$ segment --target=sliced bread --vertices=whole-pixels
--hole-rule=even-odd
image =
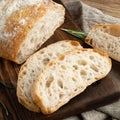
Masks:
[[[47,65],[41,73],[37,80],[35,82],[31,91],[32,97],[35,103],[40,107],[42,112],[45,114],[49,114],[54,112],[59,109],[59,108],[65,104],[71,99],[85,90],[87,86],[91,85],[91,84],[100,79],[104,77],[108,74],[111,69],[111,60],[107,55],[96,50],[90,49],[78,49],[71,51],[67,52],[60,56],[56,59],[50,62]]]
[[[25,62],[28,57],[41,47],[41,45],[51,37],[54,33],[57,28],[64,22],[65,10],[63,6],[54,2],[51,0],[18,0],[0,0],[0,57],[11,60],[19,64]]]
[[[85,40],[86,43],[90,45],[94,48],[98,49],[104,52],[108,53],[109,56],[115,60],[120,62],[120,24],[96,24],[98,25],[94,25],[89,32],[87,38]]]
[[[63,40],[50,45],[42,49],[36,53],[31,56],[22,66],[19,73],[17,87],[17,94],[19,102],[27,108],[32,111],[39,112],[40,110],[40,108],[32,101],[31,94],[31,88],[33,84],[39,75],[41,71],[45,66],[48,62],[56,58],[58,55],[63,53],[64,52],[75,49],[76,48],[82,48],[82,46],[78,43],[80,42],[69,40]]]

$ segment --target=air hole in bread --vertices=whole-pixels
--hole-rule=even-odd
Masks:
[[[96,77],[95,76],[95,80],[98,80],[100,78]]]
[[[67,90],[68,89],[65,85],[64,88],[64,90]]]
[[[63,56],[59,56],[61,57],[59,58],[61,61],[64,60],[65,56],[61,55]]]
[[[60,93],[59,96],[59,98],[63,98],[64,96],[64,94]]]
[[[53,64],[53,62],[51,62],[50,61],[49,66],[52,66]]]
[[[23,75],[26,75],[26,71],[23,71]]]
[[[89,57],[92,61],[94,58],[94,56],[89,56]]]
[[[87,78],[87,81],[91,80],[89,79],[91,78]]]
[[[40,54],[44,54],[44,51],[40,51]]]
[[[35,48],[36,50],[40,48],[40,47],[39,43]]]
[[[98,68],[93,64],[91,64],[90,67],[93,71],[98,72]]]
[[[65,70],[66,70],[66,69],[65,65],[61,65],[61,68]]]
[[[82,76],[88,75],[87,74],[85,70],[81,70],[80,73]]]
[[[50,89],[48,89],[48,92],[49,96],[52,96]]]
[[[57,82],[59,87],[63,89],[63,84],[61,80],[58,80]]]
[[[74,92],[75,92],[79,89],[76,88],[75,90],[74,88]]]
[[[77,80],[77,79],[73,77],[72,78],[72,79],[75,83]]]
[[[24,89],[24,82],[22,82],[21,85],[21,89]]]
[[[43,63],[44,65],[49,64],[47,63],[51,60],[49,58],[45,58],[44,60],[43,58]]]
[[[85,66],[86,64],[87,66],[87,61],[85,60],[78,60],[78,64],[81,65]]]
[[[35,41],[35,39],[33,38],[31,38],[30,43],[34,43]]]
[[[74,70],[78,70],[78,66],[77,65],[73,65]]]
[[[52,75],[50,78],[49,77],[46,83],[46,87],[49,88],[54,79]]]
[[[49,56],[52,56],[52,53],[48,53]]]

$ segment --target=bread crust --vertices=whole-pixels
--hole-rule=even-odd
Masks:
[[[19,80],[19,78],[20,80],[22,76],[19,74],[18,75],[18,79],[19,77],[17,84],[17,91],[16,95],[17,93],[19,103],[20,103],[24,106],[29,110],[35,112],[40,112],[41,111],[39,107],[35,104],[33,106],[31,103],[30,104],[28,100],[27,102],[25,98],[24,97],[24,96],[22,92],[22,88],[21,88],[19,84],[18,86]],[[21,73],[23,69],[27,66],[27,63],[29,63],[30,59],[29,58],[26,62],[26,63],[24,63],[20,69],[19,73]]]
[[[35,104],[33,105],[29,103],[29,102],[24,99],[21,91],[21,88],[17,87],[17,95],[19,95],[19,100],[18,98],[19,103],[20,103],[26,108],[31,111],[32,110],[34,112],[40,112],[41,111],[39,107]]]
[[[97,49],[101,50],[103,52],[107,53],[110,57],[119,62],[120,62],[120,44],[119,46],[120,38],[120,24],[95,24],[97,25],[93,25],[90,30],[85,40],[85,42],[94,48]],[[99,33],[100,34],[101,31],[104,35],[103,34],[103,38],[101,33],[101,35],[99,35],[96,34],[96,32],[98,33],[98,30],[101,30]]]

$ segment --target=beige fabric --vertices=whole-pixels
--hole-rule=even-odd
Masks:
[[[120,19],[113,17],[103,13],[103,12],[95,8],[89,6],[85,4],[79,0],[62,0],[66,2],[63,2],[66,7],[72,16],[75,20],[76,22],[82,29],[84,31],[87,33],[92,25],[96,24],[97,23],[120,23]]]

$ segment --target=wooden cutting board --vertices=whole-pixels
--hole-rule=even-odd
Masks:
[[[37,113],[31,112],[26,109],[21,105],[19,103],[17,99],[16,93],[16,89],[18,73],[21,66],[14,63],[1,58],[0,59],[0,80],[1,80],[14,86],[14,89],[9,89],[0,85],[0,98],[6,106],[9,112],[8,116],[6,116],[4,112],[0,107],[0,120],[47,120],[57,120],[68,117],[69,116],[78,114],[81,112],[105,105],[117,100],[119,98],[120,94],[120,63],[113,60],[113,66],[111,71],[108,76],[101,80],[88,87],[83,93],[74,98],[67,104],[62,107],[56,112],[50,115],[44,115],[40,113]],[[80,41],[83,46],[87,47],[87,45],[85,43],[81,42],[81,40],[74,37],[64,32],[59,29],[57,29],[55,33],[42,47],[43,47],[54,42],[65,39],[70,39]],[[65,22],[61,27],[65,28],[76,29],[76,30],[79,29],[77,25],[74,22],[67,11],[66,12]],[[55,0],[59,3],[61,2],[59,0]]]

